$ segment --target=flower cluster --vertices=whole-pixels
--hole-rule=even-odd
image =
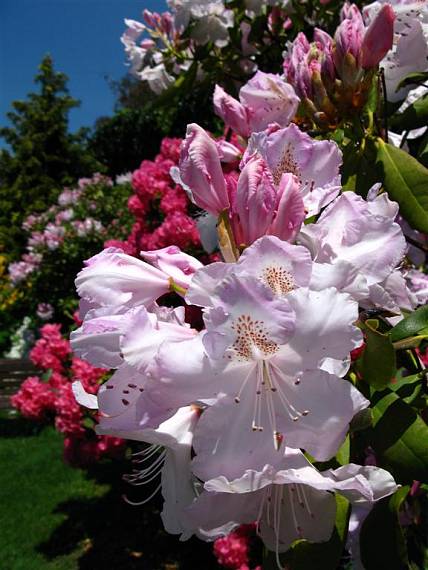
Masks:
[[[368,349],[361,351],[366,311],[386,311],[400,318],[419,302],[408,287],[401,265],[407,250],[406,239],[397,221],[398,207],[376,184],[365,199],[352,192],[340,193],[342,153],[334,142],[314,139],[289,122],[296,102],[288,92],[285,101],[277,79],[259,73],[256,77],[261,92],[272,90],[268,102],[245,113],[246,97],[253,85],[235,103],[218,91],[217,106],[224,114],[233,106],[241,111],[247,129],[256,115],[260,131],[251,134],[244,152],[228,142],[228,150],[240,163],[239,172],[227,173],[222,163],[223,149],[197,124],[188,125],[175,176],[194,202],[217,220],[218,243],[224,260],[204,265],[175,246],[141,252],[142,261],[113,246],[88,260],[75,281],[81,300],[82,326],[71,335],[74,353],[94,365],[117,369],[95,398],[78,382],[74,388],[80,404],[99,409],[97,432],[152,444],[140,453],[144,468],[130,476],[130,481],[141,485],[159,474],[164,502],[162,517],[166,530],[186,538],[194,534],[207,541],[227,535],[239,525],[254,523],[266,547],[278,556],[299,539],[322,543],[330,538],[335,524],[337,492],[367,516],[373,503],[397,490],[393,476],[380,467],[337,461],[338,454],[353,422],[359,423],[370,403],[359,389],[351,362],[359,362]],[[281,125],[275,118],[275,96],[291,112]],[[321,471],[316,466],[325,461],[336,461],[336,468]],[[175,295],[172,307],[163,305]],[[195,310],[202,317],[196,325]]]
[[[137,255],[140,250],[153,250],[175,244],[184,250],[197,251],[201,249],[199,234],[196,222],[192,217],[192,205],[183,189],[172,180],[170,173],[171,168],[176,167],[179,160],[180,139],[165,138],[162,142],[159,154],[152,160],[144,160],[137,170],[133,172],[131,180],[135,194],[130,197],[128,203],[129,210],[134,216],[136,220],[126,241],[110,240],[105,245],[122,247],[128,254]]]
[[[41,370],[41,377],[33,376],[27,378],[22,384],[19,391],[11,399],[12,405],[26,418],[41,422],[54,420],[55,429],[64,435],[64,458],[73,465],[85,465],[104,456],[112,456],[123,452],[123,441],[117,437],[95,436],[92,430],[85,427],[88,423],[94,423],[94,419],[77,403],[72,391],[72,382],[79,380],[89,393],[96,394],[107,371],[101,368],[97,368],[71,355],[70,343],[62,336],[59,324],[45,324],[40,330],[40,337],[30,353],[31,361]]]
[[[123,239],[129,235],[132,217],[127,207],[127,201],[131,193],[131,187],[127,178],[119,184],[114,184],[110,178],[100,174],[96,174],[91,178],[80,179],[75,188],[65,188],[59,196],[57,202],[43,213],[30,215],[24,222],[23,226],[28,235],[26,250],[20,260],[9,264],[6,272],[0,275],[0,294],[10,301],[3,313],[3,338],[0,333],[0,353],[11,351],[15,353],[13,333],[26,316],[30,319],[30,329],[34,331],[44,322],[54,319],[63,326],[63,331],[70,327],[71,316],[77,306],[73,284],[73,276],[84,260],[99,250],[108,239]],[[22,349],[16,356],[23,356],[26,352]]]
[[[232,532],[227,536],[216,539],[213,546],[213,550],[219,564],[226,568],[238,570],[249,570],[249,551],[252,537],[254,537],[255,525],[242,525]],[[261,566],[257,566],[253,570],[261,570]]]
[[[97,185],[110,187],[114,184],[111,179],[96,172],[91,179],[87,178],[80,179],[75,189],[65,188],[58,198],[58,202],[42,214],[32,214],[23,222],[23,229],[29,232],[27,247],[27,253],[23,255],[22,260],[9,264],[9,275],[13,284],[17,284],[25,279],[43,264],[43,258],[47,251],[57,250],[64,241],[73,239],[77,237],[83,238],[92,233],[101,235],[106,233],[101,222],[87,214],[98,209],[97,205],[87,190]],[[82,213],[86,214],[84,219],[79,218]]]

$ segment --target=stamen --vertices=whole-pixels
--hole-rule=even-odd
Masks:
[[[162,486],[161,482],[151,495],[147,498],[142,501],[138,502],[130,501],[132,500],[128,499],[126,495],[122,495],[122,498],[129,504],[133,506],[139,506],[145,504],[151,500],[160,490]]]
[[[285,394],[283,388],[287,387],[287,382],[283,381],[282,374],[280,370],[276,365],[271,362],[269,362],[267,366],[267,370],[270,378],[271,383],[273,384],[272,376],[270,374],[274,375],[278,381],[275,386],[277,391],[278,396],[288,416],[294,421],[298,421],[299,418],[307,416],[311,411],[306,409],[302,411],[298,410],[289,400]],[[300,379],[298,383],[300,384]],[[295,385],[297,381],[296,379]]]

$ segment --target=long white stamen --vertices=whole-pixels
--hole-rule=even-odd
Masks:
[[[294,501],[294,492],[293,494],[294,489],[292,485],[286,485],[290,503],[290,508],[294,527],[299,537],[302,538],[302,528],[299,526],[298,521],[296,515]]]
[[[235,402],[238,403],[240,402],[240,399],[243,391],[251,376],[254,373],[254,369],[253,366],[243,381],[240,387],[238,392],[235,397]]]
[[[281,503],[283,491],[282,486],[275,485],[275,490],[274,519],[274,523],[275,545],[275,550],[276,562],[279,569],[282,570],[282,567],[279,555],[279,536],[280,532],[281,510]]]
[[[293,421],[297,421],[300,417],[304,417],[309,414],[309,410],[300,411],[292,404],[284,393],[283,386],[287,386],[287,382],[281,382],[282,376],[280,369],[275,365],[271,362],[268,363],[272,373],[279,381],[275,383],[275,388],[286,411],[289,416]]]
[[[160,490],[162,486],[161,482],[150,496],[142,501],[138,502],[134,502],[129,499],[124,495],[123,494],[123,499],[129,504],[133,506],[139,506],[145,504],[151,500]]]

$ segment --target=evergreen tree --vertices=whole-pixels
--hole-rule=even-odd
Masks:
[[[93,158],[86,147],[86,131],[82,130],[75,134],[68,133],[68,116],[70,109],[79,105],[79,101],[70,96],[67,86],[67,75],[55,71],[51,57],[47,54],[41,62],[35,81],[39,88],[38,92],[30,93],[25,101],[18,100],[12,103],[13,110],[7,114],[11,126],[0,128],[0,136],[7,142],[9,149],[0,151],[0,250],[12,257],[18,253],[22,235],[21,224],[28,214],[45,210],[54,201],[64,185],[72,184],[81,176],[89,175],[100,167]]]

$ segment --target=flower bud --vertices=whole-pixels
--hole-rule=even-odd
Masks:
[[[385,4],[367,29],[365,33],[361,49],[361,66],[365,69],[375,68],[393,46],[393,35],[395,15],[393,9],[389,4]]]

